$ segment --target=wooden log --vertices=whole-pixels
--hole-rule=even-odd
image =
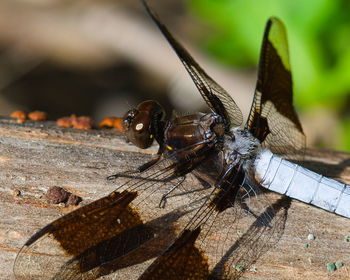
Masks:
[[[75,209],[73,206],[67,207],[54,205],[48,202],[45,194],[49,187],[54,186],[62,187],[84,199],[83,205],[111,192],[117,186],[105,179],[108,175],[130,169],[148,160],[157,149],[156,145],[149,150],[140,150],[125,142],[125,137],[120,133],[109,130],[99,130],[81,131],[58,127],[52,122],[28,122],[21,124],[3,117],[0,122],[0,279],[14,279],[12,271],[13,262],[17,252],[28,238],[39,229],[60,216]],[[350,220],[293,200],[289,208],[283,236],[278,243],[260,258],[255,265],[257,271],[247,271],[244,275],[244,279],[350,279],[350,243],[344,240],[345,236],[350,235]],[[307,150],[304,166],[350,184],[350,154],[331,151]],[[333,272],[327,272],[326,263],[341,261],[346,265]],[[269,194],[270,198],[277,200],[282,196],[275,194]],[[317,239],[307,240],[308,234],[313,234]],[[308,249],[303,247],[309,243]],[[130,279],[134,279],[131,274]]]

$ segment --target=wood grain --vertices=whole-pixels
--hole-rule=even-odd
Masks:
[[[49,186],[60,186],[84,199],[83,204],[90,202],[107,194],[117,186],[105,179],[108,175],[128,169],[147,161],[156,150],[155,146],[148,150],[140,150],[125,142],[125,138],[119,133],[107,130],[80,131],[56,127],[53,122],[27,122],[19,125],[15,120],[1,118],[0,124],[0,279],[14,279],[12,272],[12,265],[17,252],[24,243],[34,232],[65,213],[72,211],[75,207],[56,206],[48,203],[45,194]],[[350,220],[324,211],[297,201],[292,201],[288,213],[284,233],[280,241],[255,264],[256,272],[249,271],[245,273],[243,279],[350,279],[350,242],[344,242],[344,236],[350,235]],[[350,185],[350,154],[331,151],[308,150],[303,165],[313,170],[338,179]],[[325,263],[340,261],[346,265],[334,272],[328,272]],[[280,195],[269,193],[270,200],[280,199]],[[311,241],[306,238],[311,232],[317,238]],[[310,244],[310,248],[304,248],[304,244]],[[134,279],[131,274],[130,279]]]

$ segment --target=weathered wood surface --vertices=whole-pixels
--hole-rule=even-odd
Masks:
[[[13,279],[12,267],[15,256],[22,245],[34,232],[60,216],[74,209],[74,207],[60,207],[48,203],[45,194],[49,186],[60,186],[84,198],[83,204],[99,198],[113,190],[116,186],[114,182],[109,182],[104,178],[108,175],[128,169],[145,161],[156,151],[156,147],[146,150],[140,150],[126,143],[122,134],[104,130],[81,131],[59,128],[51,122],[28,122],[18,125],[16,121],[3,118],[0,122],[0,264],[0,279]],[[284,233],[280,241],[256,263],[257,272],[245,272],[243,279],[350,279],[350,242],[344,242],[344,236],[350,235],[350,220],[293,200],[288,212]],[[350,184],[350,154],[326,151],[308,151],[305,166]],[[327,272],[325,263],[340,261],[346,265],[334,272]],[[315,240],[309,241],[306,236],[311,233],[317,236]],[[275,200],[281,196],[270,193],[269,198]],[[310,244],[310,248],[303,248],[306,243]],[[16,196],[18,190],[21,194]],[[131,275],[129,279],[134,279]]]

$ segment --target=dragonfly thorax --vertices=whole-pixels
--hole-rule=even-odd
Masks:
[[[200,150],[205,147],[213,147],[221,143],[224,135],[224,127],[219,116],[211,113],[207,114],[198,113],[196,114],[179,117],[169,122],[165,130],[164,136],[164,140],[166,148],[170,153],[190,148],[192,148],[187,151],[191,153],[195,150]]]
[[[243,160],[248,161],[246,160],[254,159],[260,146],[259,140],[253,136],[247,129],[234,128],[231,132],[231,135],[225,134],[223,150],[224,154],[224,158],[227,164],[237,163]]]

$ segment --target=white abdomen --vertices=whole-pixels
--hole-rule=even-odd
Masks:
[[[255,172],[255,179],[264,187],[268,189],[288,196],[304,202],[324,209],[331,212],[350,218],[350,186],[332,179],[330,179],[279,157],[275,155],[270,151],[266,149],[261,152],[261,153],[254,162]]]

